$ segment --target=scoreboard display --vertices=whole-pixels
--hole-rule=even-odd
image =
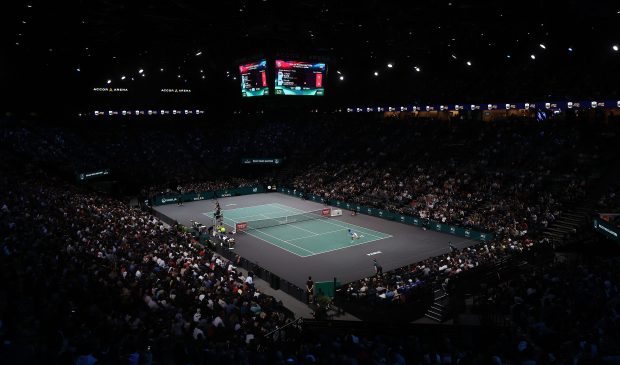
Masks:
[[[240,65],[239,68],[240,73],[242,97],[249,97],[269,95],[269,89],[267,81],[267,61],[263,59],[257,62]]]
[[[314,63],[298,61],[275,60],[275,71],[276,77],[274,90],[276,95],[301,95],[320,96],[324,95],[324,85],[323,81],[326,73],[326,63]]]

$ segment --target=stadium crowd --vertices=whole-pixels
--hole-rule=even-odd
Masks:
[[[620,298],[618,294],[620,279],[620,272],[617,258],[600,257],[594,253],[585,257],[575,258],[560,255],[550,262],[540,265],[531,265],[518,276],[497,286],[489,287],[481,293],[480,308],[482,312],[501,313],[509,317],[516,326],[516,334],[522,337],[523,346],[537,362],[576,363],[618,363],[620,351]],[[598,245],[600,240],[598,236],[594,238],[584,238],[589,244]]]
[[[395,339],[353,335],[307,339],[296,337],[297,342],[280,350],[270,349],[263,335],[293,319],[281,303],[255,289],[246,275],[227,260],[196,244],[188,234],[166,225],[141,210],[132,210],[115,198],[69,186],[65,177],[52,170],[75,172],[114,165],[118,175],[142,181],[143,193],[155,194],[179,187],[185,192],[253,185],[273,172],[247,177],[235,165],[242,156],[261,153],[286,156],[289,161],[278,182],[310,193],[495,232],[497,239],[348,284],[345,288],[349,301],[369,302],[408,302],[430,283],[438,283],[548,242],[536,236],[567,208],[585,197],[595,172],[610,161],[612,147],[593,132],[575,126],[517,120],[485,124],[473,122],[443,123],[390,119],[373,122],[352,118],[337,123],[328,115],[314,124],[302,123],[296,129],[286,123],[270,122],[251,124],[235,138],[210,139],[211,132],[200,129],[170,132],[157,130],[142,134],[46,128],[11,122],[2,128],[2,170],[0,199],[2,292],[0,303],[0,335],[4,341],[3,356],[16,362],[99,363],[171,363],[273,364],[290,363],[356,364],[453,363],[485,363],[536,359],[542,363],[562,363],[567,359],[583,362],[618,351],[612,344],[617,337],[617,296],[618,274],[614,264],[585,263],[578,267],[556,264],[533,271],[521,281],[503,285],[489,294],[500,311],[508,309],[529,338],[514,334],[505,341],[515,348],[485,349],[481,347],[427,343],[424,338]],[[553,332],[569,333],[563,340],[577,346],[570,351],[542,350]],[[614,206],[615,192],[607,193],[601,202],[607,207]],[[557,313],[565,313],[573,320],[562,323]],[[216,161],[207,158],[217,151],[224,157]],[[577,301],[590,296],[598,299],[589,304]],[[596,327],[584,328],[582,324],[600,320]]]
[[[273,298],[263,294],[253,286],[250,273],[243,274],[230,262],[196,244],[190,235],[165,225],[145,212],[130,209],[118,200],[65,187],[49,181],[13,179],[5,175],[2,180],[1,210],[0,214],[2,241],[2,280],[6,288],[0,317],[5,341],[19,335],[28,338],[36,335],[40,341],[37,345],[18,342],[5,347],[15,347],[18,352],[6,355],[9,362],[40,363],[49,356],[59,363],[91,364],[98,360],[102,363],[149,363],[153,354],[167,354],[182,363],[218,356],[224,364],[228,357],[243,356],[243,349],[251,349],[262,336],[292,319],[290,312]],[[215,345],[227,344],[229,350],[220,356]]]

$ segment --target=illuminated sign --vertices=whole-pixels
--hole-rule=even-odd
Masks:
[[[93,88],[93,91],[96,92],[128,92],[128,89],[126,88],[107,88],[103,87],[105,88]]]
[[[190,93],[192,92],[191,89],[161,89],[160,92],[165,93]]]

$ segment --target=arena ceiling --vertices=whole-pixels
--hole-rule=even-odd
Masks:
[[[106,85],[108,80],[116,87],[142,87],[153,84],[171,87],[187,87],[197,91],[205,100],[238,97],[238,84],[234,76],[239,60],[282,54],[327,58],[329,62],[329,96],[348,101],[417,100],[444,102],[459,100],[533,96],[610,97],[618,93],[617,78],[620,62],[620,4],[612,2],[485,1],[467,0],[421,1],[284,1],[280,0],[248,1],[145,1],[100,0],[51,2],[35,0],[22,2],[4,14],[1,63],[6,71],[2,78],[5,84],[20,89],[47,87],[78,91]]]

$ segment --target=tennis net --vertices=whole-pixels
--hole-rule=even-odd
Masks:
[[[329,217],[331,213],[331,208],[325,208],[320,210],[305,212],[292,215],[273,218],[269,218],[236,223],[236,231],[243,231],[259,229],[276,226],[301,222]]]

